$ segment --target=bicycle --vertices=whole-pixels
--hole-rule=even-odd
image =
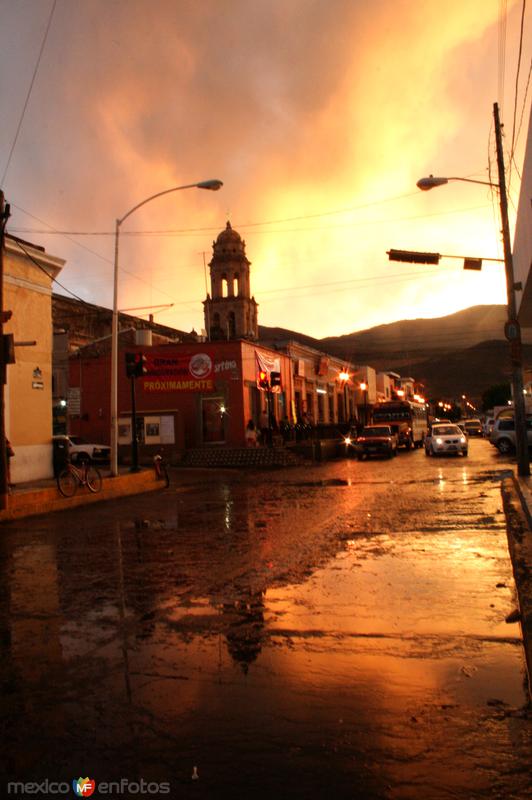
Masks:
[[[168,488],[170,485],[170,480],[168,471],[166,463],[160,453],[158,453],[154,456],[153,460],[156,478],[156,479],[165,481],[165,488]]]
[[[57,483],[60,493],[65,497],[70,497],[74,496],[79,486],[87,486],[90,492],[97,493],[101,491],[102,485],[102,478],[99,470],[87,461],[82,461],[78,467],[70,463],[61,471],[57,477]]]

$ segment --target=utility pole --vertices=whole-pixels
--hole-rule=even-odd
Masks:
[[[6,363],[4,349],[3,323],[9,318],[4,312],[3,306],[4,264],[4,253],[5,227],[10,214],[9,204],[5,204],[4,192],[0,189],[0,511],[7,507],[7,496],[8,490],[5,424],[5,407],[4,388],[6,380]]]
[[[522,363],[522,346],[520,326],[517,317],[513,263],[508,216],[508,210],[501,128],[498,104],[494,102],[494,122],[497,156],[499,194],[507,294],[507,313],[508,321],[506,326],[505,333],[510,345],[511,371],[513,394],[518,474],[524,476],[530,475],[530,471],[525,404],[523,390]]]

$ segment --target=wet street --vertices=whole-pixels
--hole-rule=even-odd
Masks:
[[[519,625],[504,622],[516,603],[499,481],[511,464],[484,440],[471,440],[469,458],[427,458],[423,451],[401,452],[395,460],[362,462],[351,459],[269,472],[173,473],[174,486],[168,490],[2,526],[0,548],[2,637],[3,780],[69,782],[82,775],[101,781],[141,781],[169,784],[171,798],[412,798],[421,800],[532,797],[532,719],[526,710],[525,668]],[[114,796],[141,797],[132,788]]]

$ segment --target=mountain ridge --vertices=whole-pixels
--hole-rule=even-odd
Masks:
[[[504,327],[507,317],[507,306],[491,304],[473,306],[446,316],[427,319],[402,320],[347,334],[319,339],[284,328],[260,326],[259,331],[261,341],[272,343],[289,340],[299,341],[317,350],[359,365],[367,364],[379,371],[395,371],[403,375],[412,375],[427,386],[428,394],[454,397],[463,394],[478,400],[483,391],[493,385],[510,381],[511,370],[508,346],[504,334]],[[527,330],[523,332],[523,366],[532,365],[532,333]]]

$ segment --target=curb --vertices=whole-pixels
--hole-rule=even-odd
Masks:
[[[515,476],[503,478],[501,485],[501,490],[506,518],[507,535],[509,551],[515,580],[520,614],[520,620],[525,656],[529,699],[532,700],[532,528],[530,522],[530,513],[525,496]]]
[[[63,498],[55,484],[49,487],[24,490],[8,496],[6,509],[0,511],[0,522],[9,521],[32,516],[70,509],[80,506],[162,489],[166,487],[163,480],[156,478],[154,469],[116,476],[103,478],[102,490],[96,494],[91,493],[85,488],[80,488],[75,496],[71,498]]]

